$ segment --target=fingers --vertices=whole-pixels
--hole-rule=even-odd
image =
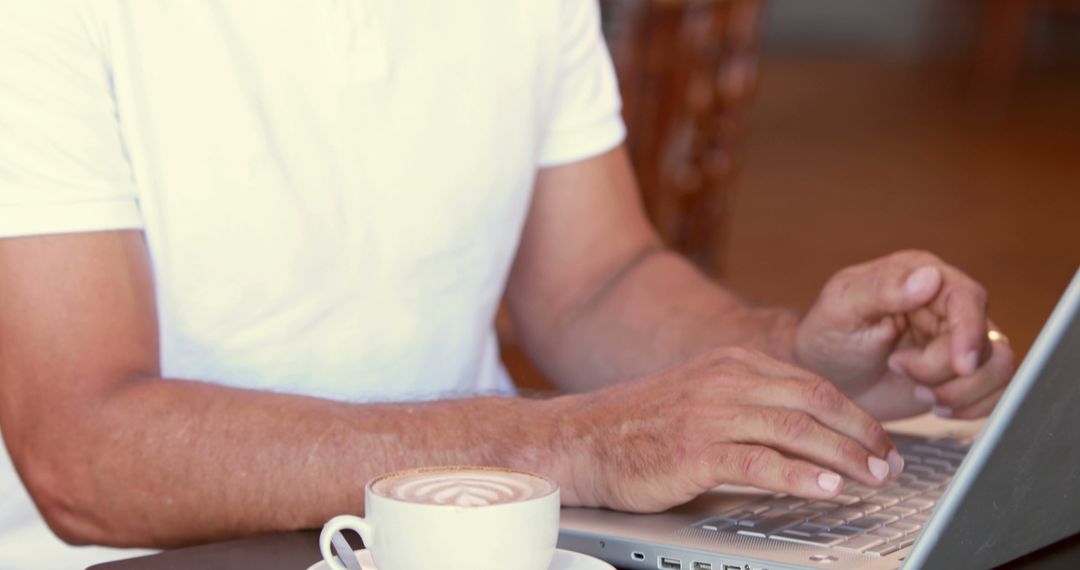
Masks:
[[[935,386],[956,377],[951,355],[952,343],[951,338],[947,335],[937,338],[924,348],[915,347],[898,350],[889,357],[888,364],[891,370],[898,374],[904,375],[921,384]]]
[[[984,401],[995,393],[1002,391],[1011,378],[1015,368],[1015,356],[1010,347],[1003,342],[994,342],[990,359],[973,374],[951,380],[933,388],[931,392],[936,413],[949,417],[959,417],[958,413],[963,412],[963,417],[979,417],[976,412],[988,407],[987,413],[992,409],[993,403],[988,404]]]
[[[973,419],[985,417],[991,414],[1006,389],[1005,385],[981,400],[965,408],[953,411],[951,417],[957,419]]]
[[[713,486],[725,483],[752,487],[812,499],[829,499],[839,494],[843,479],[836,473],[802,460],[788,458],[776,451],[762,446],[739,444],[717,444],[710,449],[708,457],[700,464],[706,472],[702,474],[705,480],[711,481]]]
[[[985,289],[966,277],[948,286],[945,308],[950,332],[952,361],[957,374],[961,376],[969,376],[977,370],[982,360],[991,353],[987,336],[987,310]]]
[[[760,382],[744,392],[742,400],[747,403],[768,407],[780,407],[802,411],[833,431],[853,439],[875,456],[888,461],[894,474],[899,474],[903,467],[903,460],[886,432],[880,423],[844,396],[832,383],[815,376],[802,379],[776,380],[771,382]]]
[[[894,257],[890,263],[871,263],[855,267],[837,274],[827,286],[827,292],[837,296],[853,310],[857,317],[867,322],[876,321],[884,317],[907,312],[925,304],[935,297],[944,282],[940,268],[930,264],[916,264],[914,259],[899,259]]]
[[[879,485],[890,479],[890,467],[887,461],[875,456],[855,440],[825,427],[808,414],[802,411],[779,408],[739,408],[721,420],[724,431],[729,433],[733,442],[761,444],[780,451],[789,456],[796,456],[866,484]]]

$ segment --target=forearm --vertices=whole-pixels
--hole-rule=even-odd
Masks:
[[[69,540],[119,545],[172,546],[256,533],[318,527],[335,514],[360,511],[363,504],[363,483],[377,474],[402,468],[441,464],[499,465],[544,471],[551,442],[547,402],[505,398],[486,398],[422,403],[357,405],[312,398],[236,389],[198,382],[149,379],[130,382],[98,402],[86,403],[95,409],[73,414],[60,458],[65,462],[50,471],[64,488],[44,496],[51,497],[54,527],[59,522]]]
[[[636,377],[669,367],[712,348],[735,345],[756,349],[782,360],[791,361],[793,337],[797,318],[793,311],[784,308],[753,305],[706,277],[684,258],[666,249],[651,248],[631,259],[605,282],[576,302],[567,304],[546,335],[536,338],[530,349],[548,373],[566,388],[587,389],[600,387],[623,379]]]

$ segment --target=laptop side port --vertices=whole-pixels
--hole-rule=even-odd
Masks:
[[[645,559],[645,554],[641,552],[636,551],[631,553],[631,558],[634,560],[641,561]]]
[[[701,562],[696,561],[692,563],[691,570],[713,570],[713,567],[711,563]]]
[[[658,557],[658,568],[666,570],[682,570],[682,565],[681,560],[675,558],[667,557]]]

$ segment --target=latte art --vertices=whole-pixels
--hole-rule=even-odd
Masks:
[[[554,491],[554,485],[545,479],[524,473],[493,469],[459,468],[439,468],[419,470],[379,480],[372,485],[372,490],[382,496],[406,502],[467,507],[478,507],[523,501],[547,495]]]

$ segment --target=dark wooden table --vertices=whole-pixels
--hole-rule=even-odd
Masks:
[[[307,531],[263,536],[166,551],[155,555],[101,564],[91,567],[95,570],[172,570],[189,569],[212,570],[304,570],[321,559],[318,547],[318,531]],[[1076,535],[1004,566],[1009,569],[1070,570],[1080,569],[1080,535]],[[358,542],[353,545],[359,547]]]

